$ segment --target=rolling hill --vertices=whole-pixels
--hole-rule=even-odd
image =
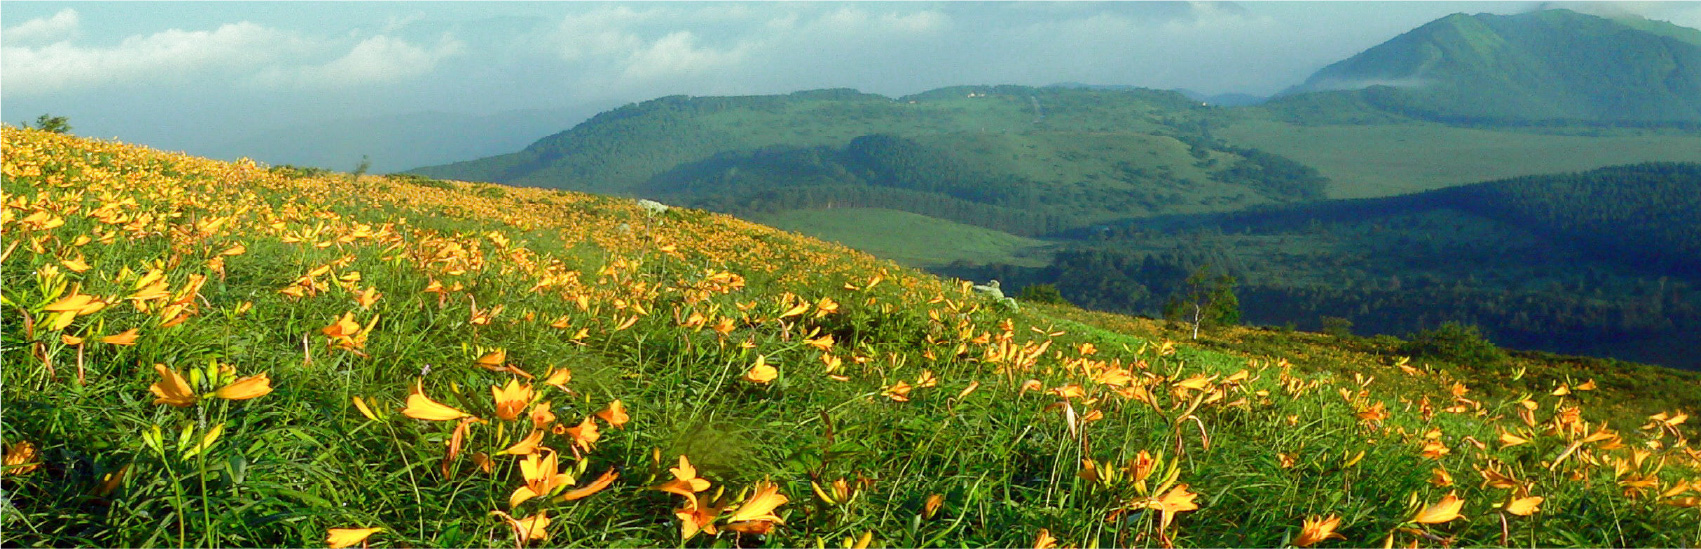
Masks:
[[[1571,357],[1520,354],[1494,366],[1427,356],[1401,357],[1395,343],[1238,328],[1211,330],[1195,342],[1153,321],[1032,303],[1014,307],[970,288],[837,246],[701,210],[656,208],[631,199],[415,177],[304,173],[7,127],[0,134],[0,225],[4,231],[0,390],[6,500],[0,543],[22,546],[295,546],[518,547],[533,544],[604,546],[1026,546],[1365,546],[1443,541],[1454,545],[1685,546],[1701,541],[1693,481],[1701,471],[1693,414],[1701,410],[1701,376],[1659,368]]]
[[[1545,120],[1565,120],[1608,123],[1701,122],[1701,31],[1661,22],[1638,19],[1610,19],[1562,9],[1548,9],[1514,15],[1458,14],[1439,19],[1321,70],[1272,103],[1353,102],[1400,115],[1457,122],[1514,123]]]

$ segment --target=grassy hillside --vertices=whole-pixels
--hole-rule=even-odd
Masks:
[[[1314,167],[1331,181],[1327,194],[1333,198],[1358,198],[1391,196],[1503,178],[1584,170],[1603,166],[1658,161],[1701,162],[1701,134],[1606,132],[1602,135],[1554,135],[1507,129],[1468,128],[1413,122],[1367,125],[1301,125],[1249,117],[1214,132],[1230,142],[1273,152]]]
[[[421,175],[649,197],[745,214],[733,207],[758,200],[782,205],[769,210],[824,207],[827,202],[907,211],[1024,235],[1042,234],[1107,220],[1160,213],[1214,211],[1319,197],[1322,180],[1277,157],[1225,147],[1185,127],[1208,108],[1175,92],[979,86],[947,88],[895,99],[845,90],[822,90],[778,96],[662,98],[610,111],[513,154],[416,170]],[[981,214],[942,215],[942,210],[1014,208],[1052,218],[1000,224],[977,222]],[[902,141],[874,152],[861,145],[873,138]],[[818,185],[812,198],[798,196],[797,185]],[[886,197],[891,188],[923,193]],[[981,206],[957,205],[962,199]]]
[[[1137,319],[1047,307],[1006,308],[961,286],[833,245],[696,210],[653,211],[627,199],[412,178],[317,176],[6,127],[0,177],[5,321],[0,330],[6,511],[0,518],[0,544],[27,546],[351,546],[403,547],[616,546],[1050,546],[1504,545],[1679,546],[1700,542],[1694,414],[1701,406],[1697,376],[1653,369],[1602,369],[1570,360],[1527,356],[1492,374],[1299,336],[1283,343],[1234,331],[1209,335],[1203,346],[1170,344],[1174,334]]]
[[[1348,90],[1386,111],[1434,119],[1494,121],[1559,119],[1602,121],[1701,121],[1701,37],[1701,31],[1643,21],[1626,22],[1554,8],[1513,15],[1455,14],[1435,21],[1323,69],[1284,94]]]
[[[861,251],[913,267],[941,267],[959,261],[979,264],[996,263],[1043,265],[1050,259],[1047,250],[1054,245],[1040,240],[1017,237],[1004,233],[901,211],[864,208],[835,208],[820,210],[789,210],[779,213],[754,217],[754,221],[783,230],[812,235],[823,240],[838,242]],[[950,246],[938,245],[949,241]]]

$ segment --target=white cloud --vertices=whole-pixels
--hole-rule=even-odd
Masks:
[[[431,73],[443,59],[462,53],[464,44],[447,36],[434,47],[427,49],[390,36],[376,36],[361,41],[343,56],[324,64],[292,67],[276,67],[263,71],[254,77],[254,82],[263,86],[306,88],[335,88],[369,84],[392,83]]]
[[[698,46],[695,34],[689,31],[678,31],[670,34],[650,44],[631,56],[622,75],[627,77],[642,80],[704,74],[741,65],[752,49],[752,44],[746,43],[723,50]]]
[[[2,32],[5,45],[43,44],[57,42],[74,38],[79,24],[79,13],[74,9],[66,8],[47,18],[32,19],[22,24],[6,29]]]
[[[213,31],[188,31],[173,29],[145,36],[131,36],[112,48],[78,47],[67,40],[36,48],[7,46],[0,48],[0,63],[5,66],[6,92],[26,95],[50,93],[73,88],[128,84],[143,81],[165,81],[201,73],[230,71],[263,65],[303,48],[304,42],[293,35],[246,22],[224,25]]]

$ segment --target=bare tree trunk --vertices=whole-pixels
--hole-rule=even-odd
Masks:
[[[1193,304],[1195,310],[1194,314],[1193,323],[1192,339],[1196,340],[1197,339],[1202,319],[1202,307],[1198,302]]]

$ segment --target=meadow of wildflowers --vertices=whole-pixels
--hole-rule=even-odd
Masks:
[[[1701,542],[1701,455],[1689,409],[1638,409],[1640,394],[1591,379],[1534,375],[1485,387],[1452,367],[1368,354],[1297,368],[1310,356],[1176,345],[1143,321],[1052,306],[1002,307],[970,289],[841,247],[698,210],[647,207],[631,199],[415,178],[303,174],[6,127],[0,202],[4,491],[0,543],[23,546],[859,546],[1693,546]],[[1701,395],[1696,377],[1673,374],[1645,387]]]

